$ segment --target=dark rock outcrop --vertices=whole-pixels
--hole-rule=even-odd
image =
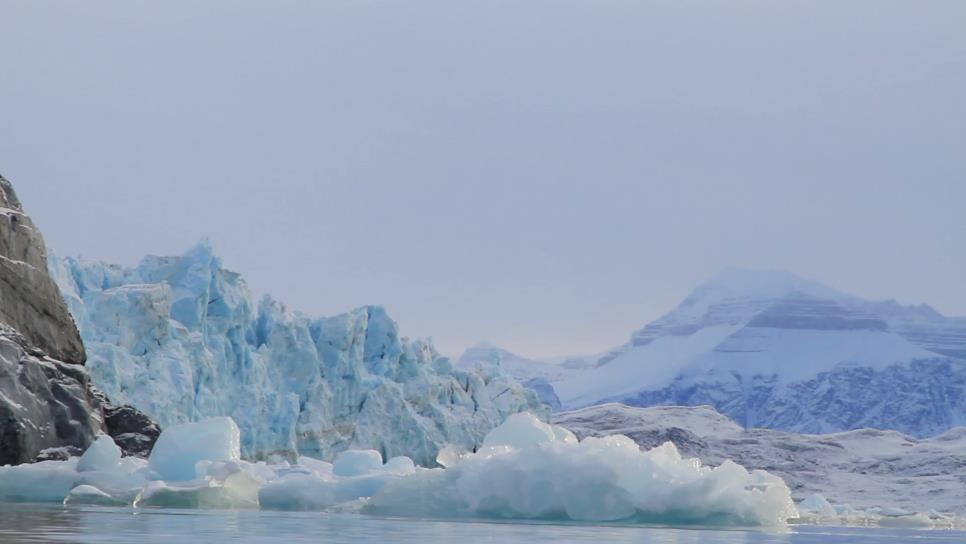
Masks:
[[[77,330],[58,289],[48,273],[43,238],[23,209],[9,182],[0,176],[0,465],[60,458],[82,451],[102,432],[110,434],[129,455],[146,455],[161,432],[147,416],[129,406],[114,407],[106,397],[94,388],[84,367],[85,350]]]
[[[0,322],[17,331],[26,341],[26,347],[37,348],[50,357],[68,363],[84,364],[86,356],[81,338],[56,285],[47,272],[46,247],[40,232],[26,215],[9,181],[0,176]]]
[[[103,412],[106,431],[126,454],[146,458],[150,453],[161,432],[160,427],[144,413],[129,405],[115,406],[107,402],[104,406]]]

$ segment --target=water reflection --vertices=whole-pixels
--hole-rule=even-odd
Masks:
[[[345,543],[390,542],[407,544],[490,542],[504,544],[584,542],[679,544],[840,543],[881,543],[899,544],[913,540],[928,543],[965,542],[966,533],[946,531],[925,531],[797,527],[783,533],[751,530],[719,530],[652,527],[591,526],[531,523],[427,521],[423,520],[376,518],[355,515],[282,512],[169,510],[86,507],[71,508],[0,504],[0,544],[17,544],[61,542],[110,544],[129,543],[221,544],[225,542],[258,543]]]

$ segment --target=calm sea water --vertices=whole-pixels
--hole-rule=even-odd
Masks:
[[[451,543],[489,542],[503,544],[526,544],[546,542],[701,544],[762,543],[853,543],[859,544],[920,542],[926,544],[966,542],[966,533],[950,531],[922,531],[898,529],[868,529],[797,526],[783,532],[751,530],[682,529],[658,527],[626,527],[533,523],[471,522],[376,518],[352,514],[333,514],[245,511],[140,510],[100,507],[67,508],[47,506],[0,504],[0,544],[36,543],[133,543],[220,544],[228,542],[253,543]]]

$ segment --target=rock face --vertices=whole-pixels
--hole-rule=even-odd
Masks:
[[[818,493],[839,504],[848,504],[861,509],[878,507],[917,511],[935,510],[966,515],[966,428],[960,426],[931,439],[918,439],[893,431],[863,429],[830,434],[810,435],[767,429],[745,429],[709,406],[682,407],[678,406],[639,408],[615,404],[606,404],[554,415],[553,422],[571,429],[579,438],[625,434],[644,448],[651,448],[668,441],[674,442],[683,455],[698,457],[708,464],[718,465],[728,458],[750,469],[761,469],[783,477],[797,500]]]
[[[0,176],[0,321],[20,333],[29,345],[39,349],[52,358],[68,363],[84,364],[86,357],[81,338],[55,284],[47,273],[47,257],[43,238],[23,209],[9,181]]]
[[[368,306],[334,317],[312,318],[290,311],[268,296],[255,305],[241,276],[224,268],[205,242],[178,257],[145,257],[135,269],[69,258],[49,264],[76,319],[88,352],[88,368],[95,384],[113,398],[136,406],[165,426],[215,416],[232,416],[241,429],[243,456],[262,459],[277,453],[292,458],[298,453],[326,459],[345,449],[376,449],[386,458],[405,454],[420,464],[432,466],[441,447],[449,442],[470,451],[478,446],[487,432],[512,413],[525,410],[545,412],[536,395],[497,370],[457,371],[426,342],[401,337],[396,324],[381,307]]]
[[[728,269],[694,291],[676,309],[633,334],[631,340],[600,359],[592,369],[551,383],[566,409],[610,402],[639,406],[709,404],[743,425],[812,433],[832,432],[868,427],[896,430],[917,437],[934,436],[966,421],[966,319],[945,317],[926,306],[902,306],[893,301],[871,302],[786,273]]]
[[[38,351],[26,351],[22,344],[25,340],[14,333],[0,334],[0,465],[32,461],[46,449],[70,447],[84,450],[103,427],[100,401],[88,388],[88,378],[82,366],[64,363],[47,357]]]
[[[0,465],[63,457],[83,450],[101,433],[123,428],[139,446],[128,453],[134,454],[149,449],[159,430],[149,425],[115,425],[117,413],[132,413],[131,407],[115,407],[92,386],[84,366],[85,350],[77,330],[57,287],[47,272],[46,251],[42,236],[25,214],[9,182],[0,176]]]

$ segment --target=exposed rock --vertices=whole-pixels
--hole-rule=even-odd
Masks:
[[[56,285],[47,272],[46,251],[42,236],[25,213],[9,182],[0,176],[0,465],[61,458],[83,451],[101,432],[111,434],[129,455],[146,455],[160,431],[155,424],[131,407],[115,407],[91,385],[89,376],[83,365],[86,357],[81,338]]]
[[[14,336],[0,335],[0,465],[33,461],[42,450],[67,446],[84,449],[103,427],[100,400],[93,395],[88,385],[88,377],[82,366],[65,363],[52,359],[27,353]]]
[[[160,427],[146,415],[130,405],[116,406],[108,404],[104,408],[105,424],[108,434],[112,436],[115,442],[126,454],[140,457],[147,458],[161,433]]]
[[[9,181],[0,176],[0,321],[18,332],[26,341],[24,348],[36,348],[53,358],[68,363],[84,364],[86,356],[81,338],[56,285],[47,272],[47,261],[46,248],[40,232],[25,213]]]

